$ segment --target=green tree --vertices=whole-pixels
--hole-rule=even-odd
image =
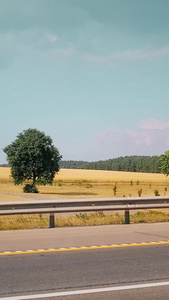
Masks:
[[[52,139],[44,134],[44,132],[41,132],[36,129],[28,129],[19,134],[14,142],[7,146],[3,149],[7,156],[8,162],[11,168],[11,175],[14,180],[14,184],[18,185],[23,183],[26,180],[32,180],[32,189],[28,189],[24,191],[31,192],[29,191],[36,192],[35,184],[40,184],[44,185],[48,184],[52,184],[55,173],[59,171],[59,161],[61,160],[61,156],[58,150],[52,143]]]
[[[161,166],[160,165],[161,172],[167,176],[169,175],[169,151],[166,151],[165,154],[164,154],[160,156],[160,160]]]

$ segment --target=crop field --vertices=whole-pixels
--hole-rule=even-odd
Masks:
[[[169,179],[165,176],[163,174],[153,173],[141,173],[131,172],[115,171],[93,170],[70,169],[61,169],[55,177],[54,182],[58,182],[61,181],[69,183],[78,182],[101,183],[115,183],[113,182],[127,183],[133,181],[133,183],[137,181],[140,181],[140,183],[156,183],[158,184],[162,183],[164,184],[169,183]],[[10,175],[10,168],[8,167],[0,167],[0,183],[11,183],[12,179]]]
[[[117,182],[122,183],[129,183],[133,180],[133,183],[138,181],[141,183],[155,183],[159,184],[161,183],[166,184],[164,183],[169,183],[169,181],[163,174],[151,173],[141,173],[131,172],[113,171],[93,170],[89,170],[67,169],[61,169],[59,173],[55,177],[55,181],[73,182],[77,182],[79,181],[83,182],[104,183],[113,183]]]
[[[157,195],[169,196],[169,178],[162,174],[122,172],[111,171],[89,170],[67,169],[61,169],[57,175],[56,175],[52,186],[38,186],[39,194],[29,194],[23,193],[23,185],[15,186],[10,175],[10,168],[0,167],[0,202],[13,201],[41,200],[45,199],[59,199],[64,201],[64,199],[76,199],[99,198],[151,196]],[[97,213],[89,215],[87,214],[77,214],[73,216],[60,216],[55,219],[56,226],[74,226],[95,225],[121,223],[125,222],[123,214],[118,212],[111,214]],[[0,217],[0,230],[26,228],[48,227],[48,217],[39,215],[41,216],[22,216]],[[169,221],[169,214],[168,210],[160,211],[145,211],[132,213],[131,218],[131,222],[158,222]]]
[[[157,195],[165,196],[169,195],[169,178],[162,174],[142,173],[112,171],[92,170],[62,169],[56,175],[52,186],[38,186],[39,194],[27,194],[23,193],[23,185],[15,186],[10,175],[10,168],[0,167],[0,201],[14,201],[32,199],[55,199],[90,198],[124,197],[153,196],[157,193]]]

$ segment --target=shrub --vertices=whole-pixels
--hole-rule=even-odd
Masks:
[[[75,217],[82,219],[88,219],[89,218],[87,214],[85,213],[80,213],[75,215],[77,216]]]
[[[86,188],[92,188],[92,184],[86,184]]]
[[[24,193],[38,193],[38,191],[35,185],[31,184],[26,184],[23,189]]]
[[[139,197],[141,197],[142,191],[142,189],[141,189],[137,191],[139,192],[138,193]]]
[[[154,195],[156,196],[160,196],[159,192],[157,191],[159,190],[154,190]]]
[[[113,189],[114,193],[115,196],[117,191],[117,186],[115,185]]]

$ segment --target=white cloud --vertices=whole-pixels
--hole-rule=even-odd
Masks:
[[[85,57],[88,62],[97,63],[109,63],[113,61],[122,60],[128,61],[141,60],[146,60],[159,57],[168,56],[169,54],[169,47],[164,47],[166,48],[154,49],[143,49],[129,50],[118,52],[113,52],[112,54],[108,55],[88,55]]]
[[[70,47],[68,48],[63,48],[49,49],[40,54],[40,57],[47,60],[53,60],[53,61],[58,59],[59,58],[67,58],[72,57],[75,53],[74,49]]]
[[[71,39],[67,38],[66,40],[62,35],[58,36],[56,32],[48,31],[35,27],[33,28],[27,29],[16,31],[18,30],[11,30],[4,32],[0,32],[0,47],[1,51],[0,58],[3,61],[11,61],[16,58],[28,57],[26,58],[50,59],[60,59],[60,57],[71,57],[75,55],[79,59],[89,63],[110,63],[116,61],[126,61],[143,60],[147,60],[152,58],[156,58],[160,57],[169,56],[169,47],[162,48],[156,49],[143,49],[129,50],[118,52],[114,52],[109,55],[91,55],[93,54],[86,55],[84,51],[89,51],[89,49],[85,50],[87,45],[86,38],[84,44],[82,42],[82,47],[78,47],[78,43],[72,43]],[[92,49],[101,47],[103,54],[105,49],[102,49],[101,41],[97,38],[94,39],[92,39],[92,47],[91,51],[96,51]]]
[[[54,42],[58,39],[57,35],[49,33],[47,34],[47,38],[50,42]]]
[[[140,122],[139,127],[141,129],[149,130],[153,130],[157,129],[161,130],[169,128],[169,121],[166,122],[154,119],[147,119],[149,120],[144,120]]]
[[[10,65],[16,58],[19,59],[25,58],[32,59],[45,59],[50,60],[48,59],[54,60],[67,57],[71,57],[74,53],[74,49],[72,45],[60,45],[55,41],[59,41],[57,35],[50,32],[43,31],[38,28],[33,28],[35,29],[31,29],[19,31],[1,32],[0,35],[0,47],[1,51],[0,56],[0,62],[6,62],[6,66]]]
[[[163,153],[168,149],[169,145],[169,122],[164,122],[159,120],[151,119],[147,120],[141,121],[137,128],[134,130],[123,130],[119,129],[111,128],[99,133],[95,138],[95,147],[94,145],[96,155],[102,159],[112,158],[114,157],[130,155],[159,155]]]

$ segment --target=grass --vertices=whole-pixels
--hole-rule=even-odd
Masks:
[[[86,226],[106,225],[115,224],[124,224],[124,214],[118,213],[109,214],[105,214],[102,212],[97,212],[89,214],[84,213],[76,214],[77,215],[65,216],[55,217],[55,226],[58,227]],[[47,216],[37,215],[31,215],[27,216],[9,216],[11,217],[6,216],[0,218],[0,230],[11,230],[22,229],[43,228],[47,228],[49,225],[49,221]],[[139,211],[133,214],[131,214],[130,219],[131,223],[141,223],[164,222],[169,222],[169,211],[149,210],[147,211]]]
[[[27,194],[23,193],[23,186],[15,186],[10,176],[10,168],[6,168],[0,167],[0,202],[15,201],[21,201],[50,199],[72,199],[103,198],[124,197],[153,196],[158,195],[165,196],[163,195],[169,196],[169,179],[162,174],[135,173],[129,172],[104,171],[96,170],[80,170],[62,169],[55,177],[53,186],[38,186],[39,194]],[[122,213],[105,214],[101,212],[101,213],[69,215],[56,217],[55,220],[56,226],[60,227],[67,226],[79,226],[111,224],[117,224],[124,223],[124,217]],[[48,227],[48,216],[30,215],[28,216],[10,216],[0,217],[0,230],[28,228],[41,228]],[[131,213],[130,219],[132,223],[147,222],[160,222],[169,221],[169,215],[168,210],[162,211],[157,211],[151,210],[149,211],[140,211],[135,213]]]
[[[43,217],[40,215],[36,215],[24,216],[20,215],[18,216],[4,216],[0,217],[0,230],[8,230],[25,229],[40,228],[44,228],[48,227],[48,219],[47,217]]]

